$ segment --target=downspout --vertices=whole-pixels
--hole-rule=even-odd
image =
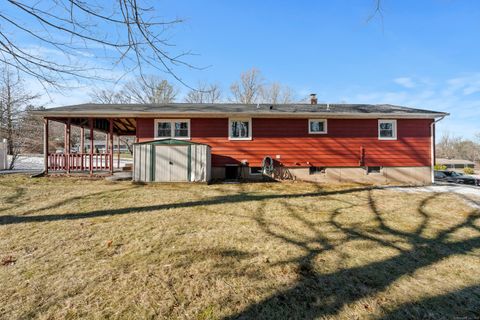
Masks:
[[[430,124],[431,130],[431,182],[433,185],[434,181],[434,175],[435,157],[436,159],[435,150],[435,124],[442,120],[447,116],[445,115],[435,120]]]

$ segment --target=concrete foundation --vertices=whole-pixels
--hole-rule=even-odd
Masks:
[[[324,173],[319,173],[309,174],[309,168],[290,168],[289,170],[296,179],[301,180],[319,182],[325,182],[374,184],[384,185],[385,184],[406,184],[425,185],[431,183],[431,167],[382,167],[379,173],[368,173],[365,168],[355,167],[357,168],[326,168]]]
[[[378,173],[367,173],[366,168],[360,167],[335,167],[325,168],[324,172],[318,172],[311,174],[309,168],[296,168],[283,168],[276,174],[274,178],[279,180],[286,179],[290,179],[323,183],[349,183],[372,184],[378,185],[395,184],[424,185],[431,184],[431,167],[382,167]],[[261,180],[266,177],[259,175],[250,175],[247,167],[241,168],[239,166],[240,177],[244,179],[255,180]],[[212,179],[225,179],[225,167],[212,167]]]

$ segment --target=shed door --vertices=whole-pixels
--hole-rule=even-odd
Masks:
[[[170,181],[188,181],[188,146],[169,146],[170,162]]]
[[[155,151],[156,155],[155,168],[155,181],[163,182],[176,181],[174,182],[188,181],[188,146],[174,146],[170,145],[168,146],[157,146]]]
[[[171,181],[170,178],[170,170],[169,147],[165,146],[156,146],[155,151],[155,176],[154,180],[161,182],[167,182]]]

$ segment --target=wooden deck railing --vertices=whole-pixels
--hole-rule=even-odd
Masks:
[[[97,171],[110,170],[110,154],[106,153],[96,153],[92,155],[88,153],[60,154],[62,153],[53,153],[48,155],[48,169],[54,171],[83,171],[90,170],[90,161],[92,161],[92,169]],[[89,158],[92,157],[92,160]]]

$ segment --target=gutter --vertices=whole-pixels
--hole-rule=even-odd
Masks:
[[[434,176],[435,156],[435,124],[439,122],[445,118],[445,117],[450,114],[446,114],[435,120],[430,124],[431,134],[431,182],[433,185],[434,181]]]

